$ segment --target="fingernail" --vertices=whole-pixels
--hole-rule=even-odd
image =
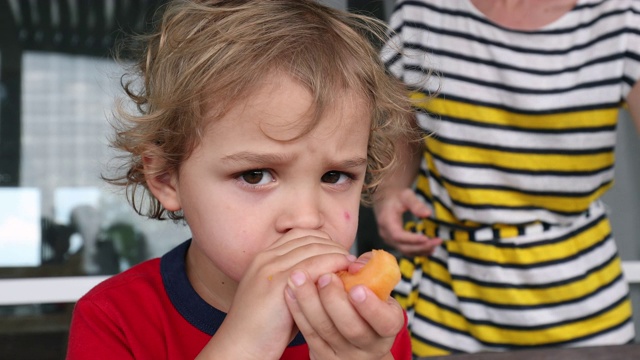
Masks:
[[[288,285],[285,290],[287,294],[291,299],[296,300],[295,294],[294,294],[292,290]]]
[[[317,283],[319,288],[322,288],[329,284],[331,281],[331,275],[329,274],[324,274],[319,278]]]
[[[365,289],[361,286],[355,286],[350,292],[350,297],[356,302],[360,303],[364,301],[366,299],[367,295]]]
[[[306,282],[306,275],[301,271],[294,271],[291,275],[290,279],[293,284],[297,287],[301,286],[302,285]]]
[[[356,261],[357,259],[357,257],[351,254],[349,254],[346,256],[349,261],[352,262]]]

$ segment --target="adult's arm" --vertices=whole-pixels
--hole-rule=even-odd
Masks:
[[[388,244],[407,256],[423,256],[430,255],[435,247],[441,243],[440,239],[432,239],[422,234],[414,233],[404,230],[403,214],[408,211],[417,217],[427,217],[431,213],[428,207],[416,196],[411,187],[418,173],[421,159],[422,142],[408,141],[396,141],[396,153],[399,161],[393,171],[386,175],[376,192],[374,209],[380,237]],[[415,124],[415,118],[409,120]]]

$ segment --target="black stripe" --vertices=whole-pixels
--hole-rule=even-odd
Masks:
[[[612,62],[629,56],[625,53],[619,53],[595,58],[577,65],[564,68],[552,70],[542,70],[530,68],[525,68],[502,62],[471,56],[464,53],[457,53],[432,47],[426,47],[420,44],[410,43],[406,43],[405,47],[410,49],[421,50],[430,54],[444,57],[445,62],[448,58],[461,60],[475,64],[482,64],[490,67],[541,76],[554,76],[569,73],[577,72],[585,68],[603,63]]]
[[[624,55],[626,55],[624,56],[633,60],[638,61],[640,62],[640,53],[636,53],[632,51],[634,50],[627,50]],[[639,50],[640,52],[640,49]]]
[[[453,289],[451,284],[442,281],[431,276],[430,274],[423,272],[421,277],[421,281],[422,281],[426,279],[446,289],[453,292]],[[456,309],[452,308],[448,309],[454,312],[458,313],[460,312]],[[420,292],[420,297],[427,296]],[[442,306],[445,307],[445,305]]]
[[[450,327],[435,321],[431,319],[426,317],[422,313],[415,312],[415,316],[418,318],[439,328],[444,329],[449,332],[463,335],[470,336],[469,332]],[[424,300],[432,303],[441,308],[449,310],[459,315],[461,315],[458,310],[438,303],[432,299],[421,294],[420,293],[420,297]]]
[[[398,61],[402,58],[401,54],[396,53],[396,54],[384,63],[385,68],[389,69],[390,68]]]
[[[602,34],[585,43],[574,45],[568,48],[562,49],[538,49],[514,46],[469,34],[457,31],[437,28],[417,22],[405,21],[401,26],[408,27],[442,35],[463,39],[489,46],[505,49],[514,52],[525,54],[546,55],[544,56],[565,55],[577,51],[588,49],[606,40],[627,34],[634,34],[638,32],[634,29],[628,28],[622,28]],[[549,35],[542,33],[529,33],[533,35]]]
[[[625,75],[622,79],[622,81],[629,85],[630,87],[634,87],[632,86],[635,85],[635,84],[637,80],[626,76]]]
[[[443,259],[439,258],[436,256],[432,255],[429,259],[429,261],[433,262],[440,265],[441,266],[448,272],[448,263]],[[444,250],[446,250],[445,248]]]
[[[619,85],[623,79],[620,77],[587,82],[566,87],[559,87],[551,89],[540,89],[520,87],[505,85],[500,82],[491,82],[452,73],[447,73],[442,71],[438,71],[438,76],[447,79],[455,79],[466,83],[473,84],[489,88],[502,90],[517,94],[547,95],[568,93],[577,90]],[[424,69],[422,67],[411,65],[405,65],[404,67],[405,71],[418,71],[424,73]]]
[[[500,82],[493,82],[481,80],[451,73],[439,72],[443,78],[454,79],[464,82],[474,84],[485,87],[507,91],[516,94],[523,94],[546,95],[569,93],[577,90],[619,85],[623,78],[612,78],[595,81],[586,82],[566,87],[559,87],[551,89],[540,89],[520,87],[506,85]]]

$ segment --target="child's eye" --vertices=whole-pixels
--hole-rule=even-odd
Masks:
[[[338,171],[329,171],[322,176],[321,179],[322,182],[333,184],[341,184],[354,179],[352,175]]]
[[[268,170],[262,169],[258,169],[256,170],[252,170],[241,173],[238,177],[238,179],[248,184],[253,185],[265,185],[271,182],[275,181],[273,176]]]

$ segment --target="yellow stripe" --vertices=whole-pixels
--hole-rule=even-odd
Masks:
[[[577,155],[547,154],[523,153],[514,153],[468,146],[453,145],[441,142],[435,137],[430,137],[425,140],[431,152],[436,155],[449,161],[473,164],[480,164],[493,165],[511,169],[531,171],[557,171],[561,172],[576,171],[593,171],[612,166],[614,159],[613,151],[609,151],[601,153]]]
[[[459,331],[465,332],[469,330],[470,326],[466,319],[461,315],[446,309],[438,307],[436,304],[421,298],[415,307],[415,311],[423,317],[429,319],[434,322]]]
[[[457,219],[446,207],[442,206],[439,202],[435,202],[433,198],[431,190],[429,184],[429,180],[425,175],[420,174],[417,178],[416,183],[416,188],[423,192],[428,199],[433,202],[433,217],[446,222],[454,224],[464,224]],[[426,233],[426,235],[430,237],[434,237],[436,233]],[[430,172],[437,174],[437,171],[434,169],[429,169]],[[429,162],[432,156],[426,156]]]
[[[451,353],[447,351],[427,344],[415,338],[411,338],[412,351],[415,356],[421,357],[432,356],[436,356],[447,355]]]
[[[416,106],[435,114],[450,117],[470,120],[486,124],[505,126],[513,126],[525,129],[552,129],[556,130],[611,126],[616,124],[618,112],[618,108],[579,111],[542,115],[538,114],[532,115],[516,113],[494,108],[475,105],[438,98],[430,98],[421,93],[412,93],[411,98],[416,102]]]
[[[576,254],[596,244],[606,237],[611,231],[610,225],[608,219],[602,219],[597,224],[569,239],[557,243],[545,244],[529,248],[506,248],[493,246],[482,242],[466,242],[448,241],[444,243],[450,253],[454,254],[458,254],[464,257],[475,259],[498,264],[515,264],[526,265],[563,259]]]
[[[517,227],[513,226],[511,226],[507,227],[499,228],[499,236],[501,239],[508,238],[512,238],[518,236],[519,234]]]
[[[470,232],[466,231],[455,230],[453,234],[453,239],[455,239],[457,241],[469,241],[470,239],[469,233]]]
[[[546,209],[552,211],[577,213],[585,211],[594,200],[598,198],[612,186],[611,182],[599,188],[594,192],[586,196],[578,197],[557,196],[529,194],[511,190],[479,189],[465,188],[453,185],[444,180],[443,185],[454,202],[460,202],[470,206],[477,205],[487,205],[505,207],[517,207],[532,206]]]
[[[420,174],[416,180],[416,184],[417,188],[421,190],[427,197],[432,198],[431,190],[430,189],[429,185],[429,181],[427,177],[421,174]]]
[[[426,261],[422,266],[423,272],[429,275],[436,280],[448,284],[452,283],[451,275],[448,271],[444,266],[437,262],[431,261]]]
[[[410,279],[413,277],[413,273],[416,267],[414,263],[410,261],[405,258],[400,258],[399,263],[400,270],[403,277]]]
[[[415,292],[411,292],[408,297],[406,297],[400,294],[396,293],[394,293],[394,298],[399,304],[405,310],[413,306],[411,304],[409,300]]]
[[[439,171],[434,162],[433,156],[426,149],[427,145],[429,144],[427,139],[425,139],[424,142],[425,150],[423,153],[423,157],[426,161],[426,165],[429,172],[430,173],[437,177],[441,177]]]
[[[572,300],[591,294],[604,284],[608,284],[621,274],[621,263],[618,258],[599,271],[589,274],[586,278],[564,285],[540,289],[531,289],[501,288],[483,287],[469,281],[454,280],[452,285],[457,295],[464,298],[479,299],[497,304],[528,306],[539,305],[564,302]]]
[[[398,302],[401,306],[405,310],[414,306],[418,299],[419,295],[418,291],[412,291],[406,296],[399,293],[394,293],[394,297]],[[412,279],[416,266],[413,262],[405,258],[400,258],[399,265],[401,273],[403,277],[408,279]]]

